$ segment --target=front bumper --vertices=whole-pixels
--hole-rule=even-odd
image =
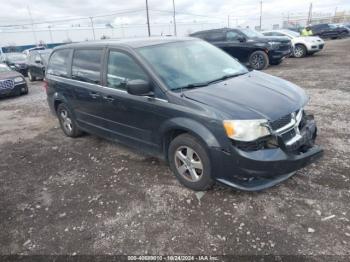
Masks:
[[[313,43],[308,43],[306,44],[307,52],[309,53],[313,53],[321,51],[324,47],[324,42],[311,42]]]
[[[278,142],[280,146],[276,148],[256,150],[257,151],[244,151],[233,146],[231,146],[230,152],[224,151],[217,148],[210,150],[215,164],[213,168],[214,175],[216,180],[221,183],[240,190],[249,191],[256,191],[263,190],[282,182],[292,176],[298,170],[314,162],[323,155],[323,148],[313,144],[317,133],[317,129],[314,121],[310,120],[300,132],[301,138],[291,145],[286,146],[282,141]]]
[[[270,61],[279,61],[285,58],[290,56],[292,53],[292,47],[288,48],[290,49],[284,50],[269,50],[268,54]]]
[[[0,89],[0,97],[4,97],[8,96],[19,95],[25,92],[28,88],[27,83],[19,83],[21,84],[14,85],[14,87],[10,89]]]

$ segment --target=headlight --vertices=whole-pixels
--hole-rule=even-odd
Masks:
[[[267,124],[267,120],[261,119],[257,119],[259,120],[224,120],[223,123],[227,136],[232,139],[242,141],[252,141],[265,136],[270,135],[268,128],[263,124]]]
[[[273,49],[279,48],[278,47],[280,43],[281,42],[275,42],[271,41],[273,42],[268,42],[268,43],[271,47]]]
[[[16,77],[15,79],[14,77],[14,82],[16,83],[20,83],[25,81],[24,78],[20,77]]]
[[[14,65],[10,65],[10,68],[15,69],[17,67]]]

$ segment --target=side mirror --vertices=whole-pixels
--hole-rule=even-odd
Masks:
[[[246,40],[247,39],[243,36],[238,36],[238,41],[241,42],[245,42]]]
[[[154,96],[150,83],[144,80],[138,79],[135,80],[131,80],[126,83],[127,88],[127,92],[130,94],[140,96]]]

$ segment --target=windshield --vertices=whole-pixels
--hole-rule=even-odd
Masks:
[[[264,37],[264,35],[257,31],[247,28],[243,29],[240,29],[241,32],[245,34],[248,38],[263,37]]]
[[[0,65],[0,73],[8,72],[12,70],[8,67],[9,66],[4,65]]]
[[[137,49],[171,90],[188,87],[191,85],[206,85],[206,83],[224,78],[247,73],[247,69],[229,55],[219,49],[208,43],[200,40],[196,40],[192,41],[188,41],[176,42],[159,45],[143,47]]]
[[[10,53],[12,54],[7,54],[7,59],[14,62],[17,62],[26,60],[26,55],[25,55],[21,53]]]
[[[286,30],[282,31],[289,35],[293,37],[299,37],[300,35],[300,33],[290,30]]]

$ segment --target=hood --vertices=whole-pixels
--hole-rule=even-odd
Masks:
[[[303,89],[285,80],[257,71],[253,71],[244,75],[229,79],[209,86],[186,91],[184,92],[184,96],[189,99],[196,101],[216,109],[217,111],[222,112],[231,119],[266,119],[272,121],[276,120],[299,109],[305,105],[308,99]]]
[[[320,37],[316,36],[302,36],[298,37],[298,38],[308,42],[324,42]]]
[[[11,64],[18,64],[22,65],[23,64],[27,64],[27,61],[25,60],[21,61],[17,61],[9,60],[7,61]]]
[[[7,72],[1,72],[0,75],[0,80],[11,79],[12,79],[19,76],[24,77],[21,74],[15,71],[11,71]]]

